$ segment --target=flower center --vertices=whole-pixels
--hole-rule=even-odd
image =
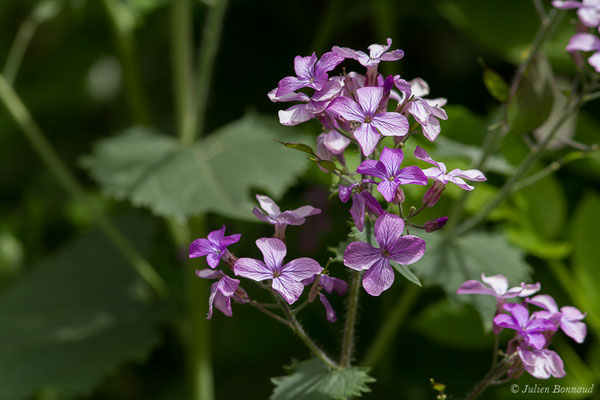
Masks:
[[[281,272],[279,270],[275,270],[273,273],[273,278],[276,278],[281,275]]]
[[[388,179],[388,180],[393,182],[395,180],[395,176],[390,176]]]
[[[365,123],[369,123],[372,122],[372,117],[368,116],[366,116],[364,121]]]
[[[384,249],[383,249],[381,253],[383,257],[388,258],[390,257],[390,252],[388,250]]]

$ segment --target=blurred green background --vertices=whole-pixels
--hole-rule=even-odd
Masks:
[[[194,201],[173,206],[168,195],[135,186],[124,191],[122,183],[142,178],[129,156],[163,146],[154,131],[176,137],[170,1],[164,0],[45,0],[0,1],[0,66],[6,61],[18,32],[32,35],[13,86],[53,146],[86,189],[86,198],[106,213],[159,272],[168,285],[169,295],[157,301],[113,245],[99,232],[87,207],[66,192],[30,145],[4,106],[0,111],[0,399],[192,399],[189,372],[186,365],[191,343],[202,343],[211,350],[216,399],[266,399],[272,393],[271,377],[285,375],[283,365],[310,357],[300,341],[285,328],[250,307],[233,304],[233,319],[216,312],[203,337],[187,338],[186,281],[205,261],[186,263],[187,245],[173,234],[174,217],[191,217],[192,238],[227,224],[227,234],[242,233],[242,241],[232,248],[235,254],[256,257],[255,239],[272,234],[270,227],[251,221],[252,193],[268,193],[286,210],[310,203],[324,211],[302,226],[288,228],[289,258],[307,255],[324,263],[348,232],[348,207],[329,195],[330,178],[291,150],[272,144],[272,137],[312,143],[320,128],[314,121],[297,128],[279,127],[275,118],[282,105],[271,103],[265,94],[292,72],[294,55],[321,54],[336,45],[365,50],[368,45],[393,38],[393,48],[403,48],[406,57],[399,62],[382,65],[382,73],[424,78],[430,84],[432,97],[446,97],[449,120],[442,124],[442,136],[450,140],[434,146],[436,158],[458,167],[467,167],[488,133],[487,127],[498,119],[499,104],[487,91],[482,78],[484,64],[509,81],[539,25],[539,18],[531,1],[424,0],[420,1],[229,1],[210,85],[204,129],[207,133],[206,156],[232,146],[214,168],[244,172],[244,164],[234,156],[246,153],[243,163],[262,162],[266,158],[289,163],[291,175],[282,170],[267,178],[222,175],[227,190],[242,190],[238,208],[215,204],[217,197],[195,207]],[[563,338],[552,343],[565,362],[567,378],[538,383],[545,385],[586,386],[600,383],[600,308],[598,254],[600,215],[600,156],[593,151],[503,202],[487,223],[496,257],[485,267],[509,275],[516,285],[522,275],[541,282],[544,293],[552,294],[560,305],[574,305],[588,313],[588,339],[580,346]],[[486,373],[491,357],[492,336],[485,332],[476,309],[451,297],[425,273],[423,290],[398,276],[393,287],[377,299],[361,294],[356,360],[360,361],[380,326],[397,311],[398,298],[412,302],[391,345],[371,374],[377,379],[365,399],[434,399],[429,377],[445,383],[452,398],[460,398]],[[467,203],[467,215],[479,211],[529,150],[523,137],[511,132],[505,139],[487,183],[478,185]],[[557,83],[573,77],[575,69],[564,47],[574,31],[574,13],[565,13],[544,52],[552,65]],[[329,325],[319,303],[301,315],[308,331],[331,353],[337,353],[342,330],[343,300],[330,296],[341,321]],[[600,107],[597,101],[586,106],[563,134],[587,145],[600,142]],[[209,193],[215,190],[210,181],[194,182],[194,169],[187,163],[179,169],[173,164],[162,178],[178,200],[189,187]],[[193,48],[198,49],[209,6],[193,1]],[[422,221],[447,214],[459,191],[448,190],[438,207],[423,214]],[[207,312],[207,283],[202,283],[191,312],[202,320]],[[538,169],[575,151],[567,146],[555,146],[534,169]],[[519,399],[504,385],[485,393],[482,398]],[[347,269],[340,263],[332,264],[333,275],[346,277]],[[107,142],[128,131],[130,141]],[[407,191],[408,200],[418,201],[422,193]],[[236,140],[246,133],[251,148]],[[346,68],[360,71],[358,63],[345,63]],[[534,380],[524,376],[517,384],[532,384]],[[149,126],[132,132],[131,127],[142,124]]]

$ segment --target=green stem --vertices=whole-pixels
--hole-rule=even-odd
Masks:
[[[219,45],[220,38],[227,5],[227,0],[214,0],[210,4],[205,25],[199,54],[197,98],[197,130],[199,135],[203,135],[207,105],[214,68],[215,61]]]
[[[182,143],[185,145],[193,143],[196,131],[197,116],[194,95],[196,87],[193,76],[193,41],[192,0],[172,0],[171,5],[171,26],[172,64],[173,72],[175,108],[177,131]]]
[[[113,0],[103,0],[102,2],[111,23],[111,28],[117,49],[123,71],[125,89],[125,93],[128,105],[135,123],[146,125],[150,125],[150,118],[141,80],[141,75],[137,60],[135,49],[133,18],[130,14],[130,11],[125,8],[128,6],[119,1]]]
[[[500,384],[503,383],[511,379],[500,381],[497,380],[505,375],[509,369],[512,363],[512,361],[517,355],[517,353],[513,353],[512,355],[505,358],[499,363],[495,366],[491,368],[485,376],[472,390],[466,397],[465,400],[473,400],[480,396],[489,386]]]
[[[38,26],[38,24],[30,15],[20,26],[14,41],[12,45],[3,71],[6,81],[11,85],[15,82],[16,77],[25,53]]]
[[[127,259],[135,270],[159,295],[163,296],[167,294],[167,287],[160,276],[111,222],[104,212],[91,201],[87,196],[84,189],[77,181],[51,145],[35,122],[24,104],[4,77],[0,73],[0,98],[7,110],[43,161],[62,186],[78,201],[85,206],[105,235]]]
[[[567,110],[562,115],[546,137],[537,146],[523,161],[512,176],[507,181],[498,193],[481,211],[452,231],[453,234],[460,235],[465,233],[479,224],[507,197],[514,191],[516,185],[529,170],[533,163],[540,158],[549,143],[554,137],[563,123],[565,122],[572,112],[576,112],[582,102],[579,100]]]
[[[368,349],[365,356],[360,364],[366,366],[374,368],[386,354],[389,350],[398,329],[401,325],[411,309],[419,295],[419,288],[415,285],[409,285],[406,289],[401,298],[397,301],[392,310],[386,317],[384,324],[380,328]]]

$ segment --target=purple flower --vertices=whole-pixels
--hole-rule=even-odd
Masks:
[[[392,202],[397,191],[400,185],[408,184],[427,185],[427,178],[421,170],[421,169],[415,166],[411,166],[401,169],[400,166],[403,160],[403,151],[400,149],[390,149],[385,147],[380,156],[379,161],[373,160],[367,160],[361,163],[357,170],[358,173],[373,176],[383,180],[377,184],[377,189],[388,202]]]
[[[585,339],[587,331],[585,323],[581,322],[585,317],[585,314],[575,307],[569,306],[564,306],[559,309],[554,299],[548,295],[538,295],[530,299],[526,299],[526,302],[537,306],[546,310],[547,311],[539,311],[533,314],[540,317],[546,318],[554,322],[556,326],[561,328],[563,332],[573,339],[578,343],[582,343]]]
[[[600,38],[594,35],[587,33],[580,33],[573,36],[570,40],[566,48],[567,51],[573,51],[577,50],[584,51],[594,51],[594,54],[590,57],[588,59],[589,64],[598,72],[600,73]]]
[[[308,298],[311,303],[318,294],[320,300],[326,311],[326,317],[329,322],[334,323],[338,320],[335,311],[326,296],[320,291],[322,290],[330,294],[334,292],[340,296],[343,296],[346,292],[348,288],[348,284],[344,280],[326,275],[320,274],[304,280],[302,283],[306,286],[312,283],[318,278],[317,284],[312,287]]]
[[[221,229],[213,231],[209,233],[207,239],[202,238],[194,240],[191,244],[189,250],[189,257],[194,258],[203,256],[207,256],[207,263],[213,269],[217,267],[222,257],[227,262],[231,256],[231,254],[227,249],[228,246],[239,241],[241,237],[241,234],[236,234],[229,236],[224,236],[225,228],[224,224]]]
[[[406,117],[398,113],[392,112],[377,112],[384,93],[383,87],[364,87],[356,90],[356,98],[358,103],[348,97],[342,96],[337,98],[332,101],[327,109],[327,111],[342,117],[346,120],[360,124],[356,128],[353,133],[359,144],[364,155],[368,156],[372,153],[379,141],[380,135],[389,136],[404,136],[408,131],[409,125]]]
[[[428,178],[438,181],[445,185],[450,182],[455,184],[465,190],[471,191],[475,188],[467,184],[463,179],[464,178],[473,181],[486,181],[487,179],[480,170],[472,169],[464,171],[458,169],[453,169],[452,171],[448,172],[444,163],[434,161],[425,150],[418,146],[417,146],[414,152],[416,158],[431,164],[435,166],[422,171]]]
[[[392,285],[394,278],[394,272],[391,266],[392,260],[402,265],[412,264],[420,259],[425,251],[425,240],[412,235],[401,236],[404,230],[404,223],[402,219],[390,213],[386,213],[377,219],[374,230],[379,249],[365,242],[353,242],[346,248],[344,256],[344,263],[347,267],[359,271],[366,271],[362,283],[365,290],[372,296],[378,296]]]
[[[221,271],[216,271],[208,269],[196,270],[196,275],[201,278],[206,279],[220,279],[211,285],[209,301],[209,309],[207,319],[212,319],[213,305],[225,315],[230,317],[232,316],[231,299],[232,298],[239,303],[244,303],[248,301],[248,296],[244,289],[239,287],[240,281],[229,277]]]
[[[557,8],[562,9],[578,9],[577,13],[580,20],[584,25],[590,28],[596,27],[600,25],[600,0],[583,0],[582,2],[571,0],[565,1],[553,1],[552,5]]]
[[[487,277],[483,272],[480,280],[484,283],[474,280],[469,280],[463,283],[457,290],[457,294],[472,294],[493,295],[497,300],[497,308],[500,309],[506,299],[517,297],[527,297],[539,291],[541,286],[539,282],[535,284],[525,284],[523,281],[519,287],[508,288],[508,279],[504,276],[499,274]]]
[[[276,96],[282,96],[288,93],[293,92],[301,88],[307,87],[320,91],[328,81],[328,72],[332,70],[345,59],[344,57],[333,52],[329,52],[324,54],[318,62],[315,53],[308,57],[296,56],[294,60],[294,68],[297,76],[289,76],[284,78],[279,82]]]
[[[529,345],[538,351],[546,346],[546,339],[543,333],[546,331],[556,331],[557,327],[549,320],[544,318],[529,318],[529,312],[525,306],[517,303],[509,303],[503,305],[503,309],[511,314],[499,314],[494,317],[493,321],[496,326],[516,330],[519,336]]]
[[[564,370],[564,363],[557,353],[548,349],[535,350],[528,349],[524,346],[517,347],[517,351],[522,362],[524,369],[533,376],[539,379],[547,379],[551,377],[560,378],[564,377],[566,374]]]
[[[287,252],[286,246],[281,240],[274,238],[261,238],[256,241],[257,246],[263,254],[264,262],[262,261],[250,258],[242,258],[238,259],[234,266],[234,271],[236,275],[248,278],[257,281],[272,279],[272,288],[280,294],[289,304],[293,304],[300,296],[304,287],[302,280],[309,278],[316,274],[320,273],[322,269],[318,262],[310,258],[301,258],[293,260],[286,264],[282,265],[285,256]]]
[[[352,197],[352,205],[350,209],[350,213],[358,230],[362,232],[364,227],[365,217],[365,213],[368,212],[378,217],[384,214],[384,212],[380,205],[373,195],[364,188],[364,184],[369,181],[364,179],[362,183],[357,183],[347,186],[339,185],[339,196],[341,201],[345,203]],[[358,188],[358,192],[353,193],[353,188]]]
[[[438,230],[443,228],[446,224],[448,219],[448,217],[441,217],[427,222],[424,226],[427,233],[430,233]]]
[[[281,212],[279,206],[269,197],[262,195],[255,195],[262,209],[254,207],[253,212],[256,217],[262,221],[275,225],[275,237],[284,238],[287,225],[302,225],[306,220],[305,218],[312,215],[320,214],[321,210],[308,205],[303,206],[293,210]]]
[[[317,138],[317,142],[315,154],[321,159],[326,160],[331,160],[335,155],[344,166],[345,162],[343,154],[346,147],[350,144],[350,140],[336,131],[334,129],[320,134]],[[328,171],[321,167],[324,172],[328,172]]]
[[[355,59],[362,65],[366,67],[376,67],[380,61],[395,61],[399,60],[403,57],[404,53],[403,51],[398,49],[392,51],[388,51],[391,46],[392,41],[389,37],[387,40],[387,45],[372,44],[368,47],[369,51],[369,55],[368,55],[361,51],[357,51],[349,48],[334,46],[332,49],[333,52],[347,58]]]

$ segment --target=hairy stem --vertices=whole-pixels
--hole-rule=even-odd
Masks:
[[[85,206],[102,231],[107,237],[126,258],[134,269],[159,295],[163,296],[167,294],[167,288],[161,277],[149,263],[139,253],[112,223],[106,214],[89,199],[84,189],[79,183],[66,165],[62,160],[33,119],[29,111],[4,77],[0,73],[0,99],[7,109],[9,113],[40,157],[54,176],[70,195]]]

